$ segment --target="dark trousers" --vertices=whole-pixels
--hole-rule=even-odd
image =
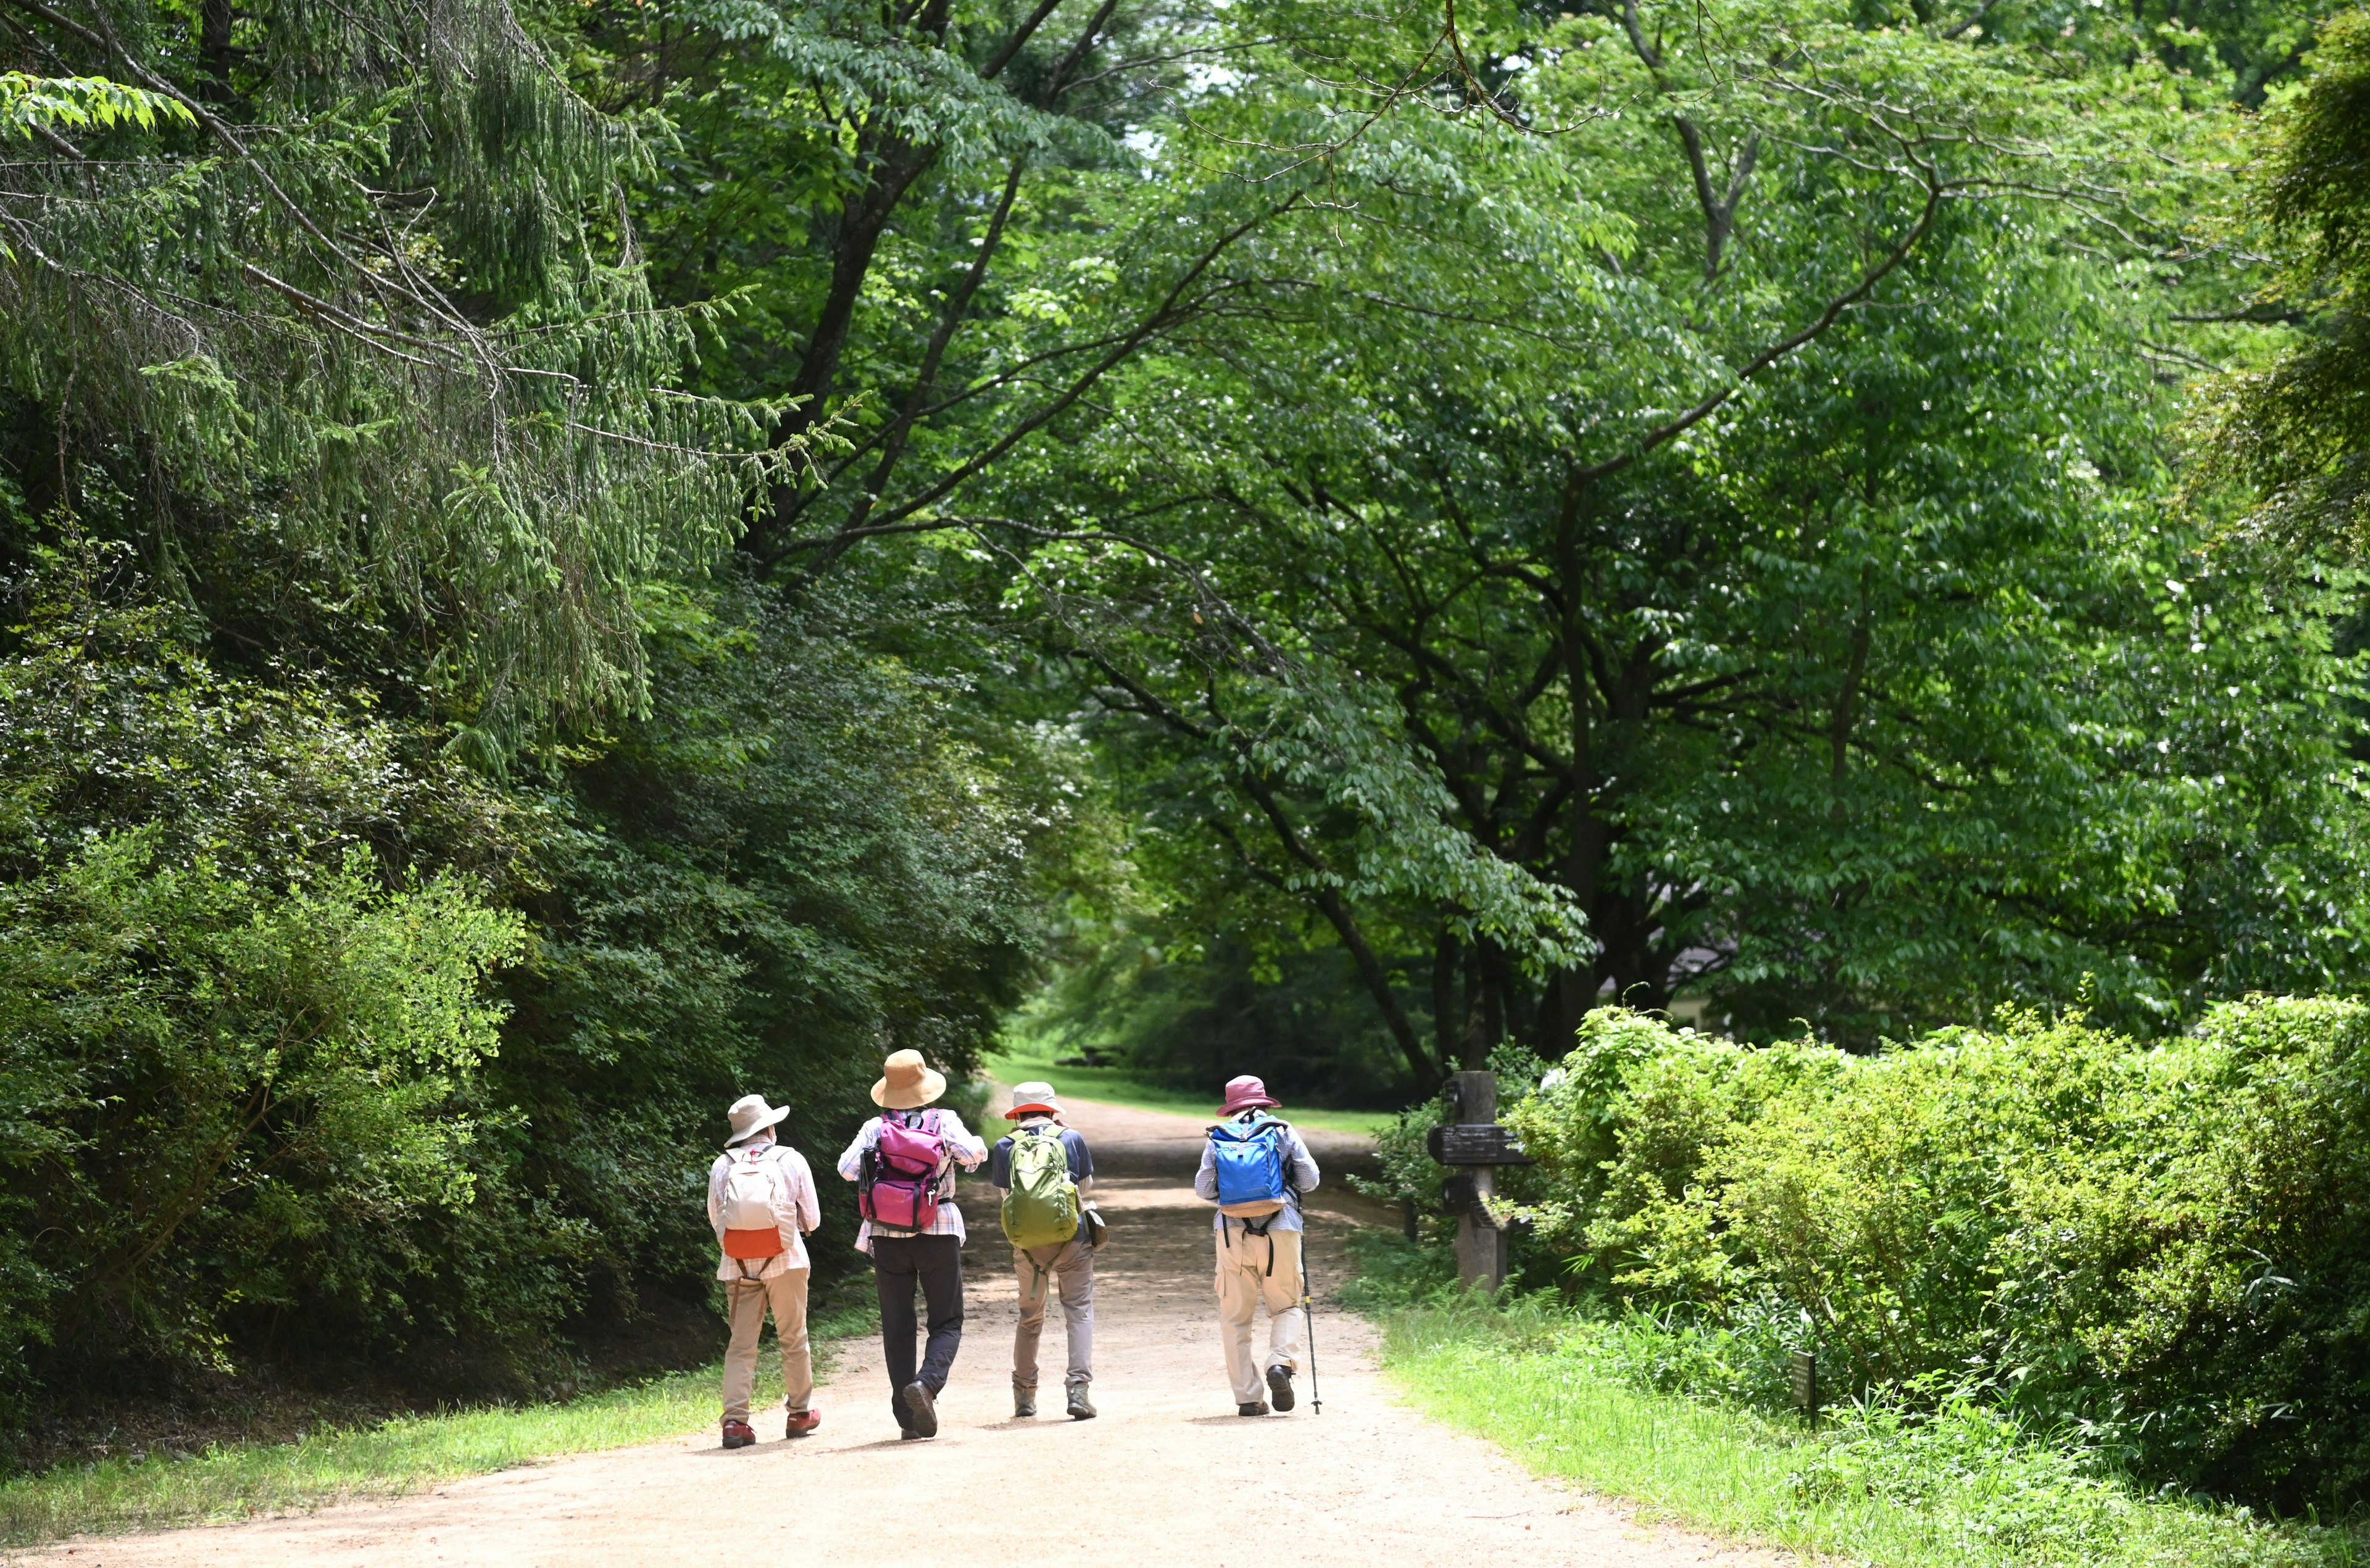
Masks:
[[[961,1341],[963,1320],[963,1298],[959,1239],[949,1234],[905,1237],[874,1236],[872,1245],[886,1368],[892,1389],[892,1409],[905,1386],[918,1379],[935,1397],[945,1387]],[[916,1333],[915,1289],[917,1284],[927,1305],[927,1336],[918,1373],[915,1367]]]

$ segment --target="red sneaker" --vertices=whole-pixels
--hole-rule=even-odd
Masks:
[[[745,1420],[726,1419],[722,1424],[722,1447],[728,1450],[754,1446],[757,1441],[754,1430]]]
[[[788,1413],[786,1438],[797,1438],[810,1435],[819,1426],[821,1419],[819,1411],[809,1409],[804,1411],[792,1412]]]

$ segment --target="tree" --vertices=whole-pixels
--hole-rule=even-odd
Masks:
[[[323,11],[285,6],[171,7],[19,1],[12,47],[22,63],[86,84],[60,102],[138,108],[93,117],[32,113],[43,156],[10,161],[1,177],[0,373],[18,504],[35,518],[68,513],[141,542],[146,568],[164,583],[203,578],[224,556],[267,555],[341,578],[433,654],[436,686],[461,743],[489,763],[552,711],[607,712],[638,701],[639,669],[631,593],[657,567],[720,548],[747,476],[727,458],[759,434],[746,412],[669,389],[688,345],[686,315],[652,309],[612,195],[649,157],[632,125],[594,112],[559,79],[500,0]]]
[[[1364,978],[1419,1089],[1513,1032],[1550,1051],[1605,990],[1660,1006],[1685,986],[1759,1034],[1805,1017],[1852,1042],[2015,998],[2077,995],[2150,1027],[2235,987],[2318,982],[2353,963],[2362,888],[2350,859],[2319,882],[2295,874],[2311,827],[2360,810],[2337,695],[2356,679],[2328,649],[2326,599],[2273,609],[2238,560],[2210,566],[2162,511],[2161,366],[2180,364],[2174,303],[2136,282],[2144,236],[2210,166],[2148,177],[2113,151],[2144,136],[2213,132],[2148,73],[2048,75],[2014,52],[1801,27],[1803,64],[1763,74],[1681,26],[1628,11],[1559,24],[1497,105],[1524,135],[1416,117],[1340,153],[1335,212],[1270,236],[1268,311],[1123,372],[1106,414],[999,498],[1005,516],[1075,519],[1024,570],[1092,684],[1108,752],[1139,790],[1214,833],[1244,876],[1306,896]],[[1563,966],[1432,887],[1356,882],[1375,846],[1323,787],[1382,707],[1474,847],[1569,895],[1588,918],[1591,961]],[[1337,688],[1327,743],[1284,751],[1289,682]],[[2248,932],[2318,899],[2321,938],[2276,963]],[[2247,721],[2211,712],[2233,677],[2265,701]],[[1672,107],[1657,119],[1586,113],[1643,93]],[[2250,885],[2216,869],[2225,853],[2287,867]],[[2187,658],[2163,657],[2163,626],[2195,616]],[[1190,586],[1143,565],[1153,556],[1201,573]]]
[[[2354,10],[2332,19],[2320,33],[2309,77],[2296,94],[2266,118],[2259,141],[2261,152],[2240,222],[2278,259],[2278,269],[2242,314],[2294,331],[2260,367],[2238,371],[2220,381],[2197,429],[2198,487],[2234,482],[2256,493],[2255,526],[2298,556],[2326,551],[2358,556],[2370,534],[2370,418],[2364,411],[2370,377],[2370,319],[2364,315],[2370,264],[2364,221],[2370,213],[2358,172],[2370,141],[2370,17]]]

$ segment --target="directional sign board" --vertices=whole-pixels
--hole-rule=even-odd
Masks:
[[[1798,1349],[1791,1353],[1791,1386],[1792,1402],[1807,1424],[1815,1424],[1819,1413],[1822,1394],[1814,1353]]]
[[[1496,1124],[1448,1124],[1432,1127],[1427,1136],[1427,1150],[1437,1163],[1454,1166],[1505,1166],[1535,1163],[1522,1150],[1520,1142],[1506,1127]]]

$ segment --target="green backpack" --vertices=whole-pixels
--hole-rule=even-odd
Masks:
[[[1009,1162],[1009,1185],[1003,1199],[1001,1216],[1004,1230],[1015,1246],[1026,1249],[1064,1243],[1077,1234],[1080,1221],[1079,1194],[1070,1174],[1066,1150],[1059,1127],[1023,1127],[1013,1132]]]

